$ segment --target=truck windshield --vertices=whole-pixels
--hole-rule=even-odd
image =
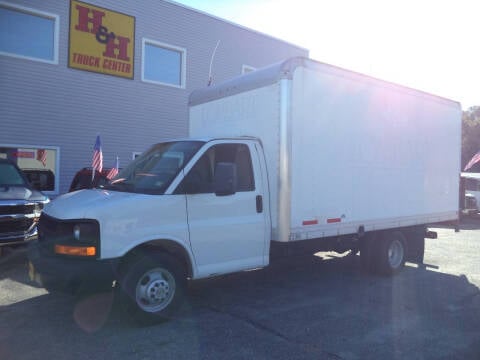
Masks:
[[[106,189],[119,191],[149,194],[163,194],[170,184],[185,165],[204,143],[200,141],[177,141],[157,144],[152,147],[133,161],[124,169],[108,184],[103,187]]]
[[[7,163],[0,163],[0,186],[27,186],[26,182],[15,166],[11,164]]]

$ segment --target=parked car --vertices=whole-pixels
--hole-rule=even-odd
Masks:
[[[3,246],[23,243],[27,241],[36,239],[38,235],[36,226],[43,208],[45,204],[49,202],[49,198],[39,191],[33,188],[26,177],[14,162],[6,159],[0,159],[0,253]]]
[[[75,175],[72,181],[70,186],[69,191],[70,192],[83,189],[88,189],[98,187],[106,184],[110,181],[107,177],[112,168],[104,168],[101,172],[95,171],[95,175],[92,181],[92,168],[85,167],[78,171]]]

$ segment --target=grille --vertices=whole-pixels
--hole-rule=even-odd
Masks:
[[[23,236],[32,230],[35,221],[33,217],[35,210],[35,204],[31,203],[26,203],[8,204],[2,203],[0,206],[0,237]]]
[[[34,224],[34,220],[31,218],[27,218],[13,219],[14,218],[6,220],[4,218],[0,223],[0,234],[14,234],[19,233],[23,234],[28,232]]]
[[[1,205],[0,208],[0,215],[23,214],[30,214],[34,212],[35,206],[34,204],[26,204],[24,205]]]

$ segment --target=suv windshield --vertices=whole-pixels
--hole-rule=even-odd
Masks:
[[[137,158],[124,169],[108,184],[103,187],[106,189],[120,191],[150,194],[163,194],[179,172],[204,143],[199,141],[180,141],[176,142],[161,143],[154,146]]]
[[[7,163],[0,163],[0,186],[6,186],[4,185],[13,186],[27,186],[25,180],[14,165]]]

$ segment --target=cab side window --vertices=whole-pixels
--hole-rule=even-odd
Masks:
[[[213,183],[215,168],[218,163],[232,163],[236,165],[237,169],[237,185],[236,192],[253,191],[255,188],[252,164],[250,153],[248,146],[244,144],[219,144],[212,147],[200,158],[187,175],[182,183],[176,193],[187,193],[191,194],[198,193],[213,193]]]
[[[252,164],[249,150],[247,146],[243,144],[237,148],[235,159],[235,162],[237,166],[237,191],[241,192],[244,191],[251,191],[255,190],[254,179],[252,168]]]

